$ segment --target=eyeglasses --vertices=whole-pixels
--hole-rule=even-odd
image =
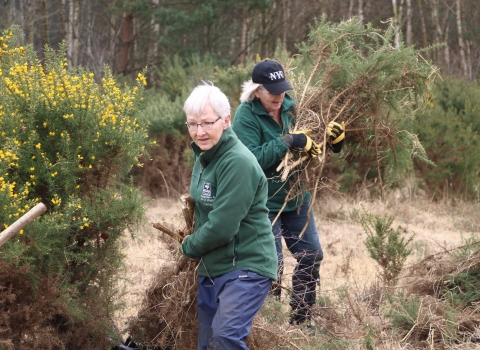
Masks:
[[[211,130],[215,122],[217,122],[222,117],[218,117],[215,121],[211,122],[194,123],[192,123],[186,122],[185,124],[190,131],[195,131],[197,130],[199,125],[205,130]]]

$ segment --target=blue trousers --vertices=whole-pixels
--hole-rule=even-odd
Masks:
[[[199,276],[198,281],[198,310],[197,308],[199,326],[198,343],[197,350],[234,350],[239,349],[248,350],[245,341],[251,330],[254,317],[260,309],[269,292],[271,285],[271,280],[248,270],[237,270],[214,278]]]
[[[307,201],[300,206],[300,211],[282,212],[273,226],[273,233],[275,236],[275,241],[278,259],[278,281],[280,284],[284,268],[282,245],[282,236],[285,241],[287,247],[297,262],[292,277],[292,297],[290,303],[293,313],[291,322],[298,324],[310,319],[310,308],[315,304],[316,296],[316,285],[319,284],[320,275],[319,270],[323,254],[318,235],[312,210],[310,213],[310,221],[301,239],[299,237],[308,220],[308,208],[311,202]],[[278,213],[272,211],[269,216],[271,223],[275,219]],[[280,289],[271,290],[273,295],[280,296]]]

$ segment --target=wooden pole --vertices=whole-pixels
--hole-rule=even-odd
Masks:
[[[188,235],[192,234],[194,229],[194,201],[192,197],[188,195],[181,195],[181,201],[183,205],[182,210],[186,224],[186,230],[177,230],[176,232],[170,229],[164,225],[158,222],[151,225],[155,228],[165,233],[180,243],[182,243],[183,239]]]
[[[11,238],[18,232],[26,226],[35,219],[46,211],[46,207],[43,203],[39,203],[31,209],[6,229],[0,233],[0,247],[2,246]]]

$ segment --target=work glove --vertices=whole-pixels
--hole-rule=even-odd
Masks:
[[[309,157],[314,158],[321,154],[321,150],[317,143],[316,143],[310,138],[311,130],[302,130],[300,131],[292,132],[283,136],[282,141],[288,146],[286,147],[292,148],[301,149],[303,153],[307,154]]]
[[[345,133],[344,128],[345,130],[344,121],[340,124],[336,122],[332,121],[328,124],[327,129],[327,134],[329,138],[330,145],[334,153],[337,153],[341,151],[345,137]]]

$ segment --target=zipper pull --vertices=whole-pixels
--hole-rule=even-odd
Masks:
[[[233,265],[231,266],[236,266],[236,256],[234,256],[233,259]]]

